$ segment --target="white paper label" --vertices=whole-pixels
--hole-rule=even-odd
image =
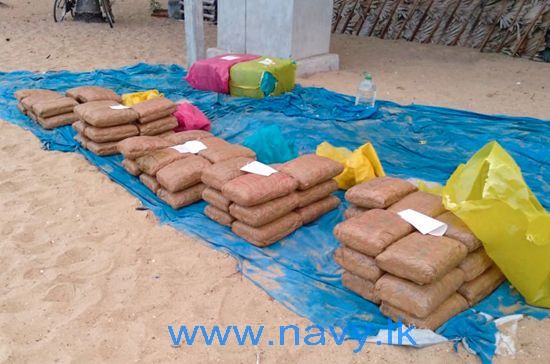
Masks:
[[[221,57],[221,59],[229,61],[232,61],[240,58],[239,56],[229,55]]]
[[[447,224],[411,209],[407,209],[398,213],[400,217],[412,225],[420,232],[425,235],[427,234],[435,236],[443,236],[447,230],[448,226]]]
[[[254,161],[242,167],[240,170],[246,172],[264,176],[269,176],[273,174],[278,172],[278,171],[271,167],[267,165],[257,161]]]
[[[129,109],[130,107],[120,104],[117,105],[110,106],[110,108],[114,110],[118,110]]]
[[[202,142],[194,140],[196,141],[189,141],[183,144],[172,146],[171,148],[176,150],[180,153],[189,153],[196,154],[202,150],[203,150],[207,149],[206,144],[205,146]]]
[[[258,62],[258,63],[263,64],[267,66],[274,65],[275,63],[274,61],[268,58],[267,58],[263,60]]]

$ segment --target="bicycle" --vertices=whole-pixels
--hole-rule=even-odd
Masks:
[[[74,19],[74,8],[75,10],[77,0],[54,0],[54,22],[62,22],[69,13]],[[112,12],[111,1],[109,0],[99,0],[99,4],[104,18],[109,24],[112,29],[114,22],[114,17]]]

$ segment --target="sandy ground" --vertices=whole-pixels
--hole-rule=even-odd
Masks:
[[[233,259],[204,246],[197,240],[160,225],[146,212],[136,210],[139,202],[87,163],[81,155],[41,151],[39,143],[31,134],[7,123],[0,121],[0,234],[2,243],[0,257],[0,362],[223,362],[256,363],[290,362],[295,363],[418,362],[451,363],[478,360],[462,348],[456,354],[449,343],[420,350],[369,345],[359,354],[351,353],[355,343],[317,347],[226,346],[209,348],[204,345],[171,348],[167,324],[265,324],[268,331],[275,332],[278,325],[295,324],[307,326],[309,322],[278,304],[238,273]],[[526,115],[550,119],[550,65],[460,49],[335,35],[331,48],[341,55],[342,71],[312,76],[299,82],[308,85],[317,85],[352,94],[364,69],[373,72],[381,97],[403,103],[415,102],[468,109],[488,113]],[[2,0],[11,7],[0,9],[0,71],[24,69],[40,71],[65,69],[78,70],[121,66],[139,62],[184,64],[185,60],[183,22],[149,17],[147,0],[118,0],[114,7],[117,23],[113,31],[106,24],[52,23],[51,0]],[[550,362],[550,320],[538,321],[528,319],[520,322],[516,343],[518,350],[515,359],[521,362]],[[215,45],[215,27],[206,28],[208,46]],[[497,362],[512,362],[514,357],[498,357]]]

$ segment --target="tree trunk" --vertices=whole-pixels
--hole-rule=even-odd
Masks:
[[[83,21],[88,22],[103,22],[103,19],[100,6],[99,4],[99,0],[78,0],[76,5],[75,14],[75,20]]]

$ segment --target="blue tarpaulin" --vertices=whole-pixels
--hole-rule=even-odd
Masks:
[[[213,133],[231,142],[241,143],[261,127],[277,124],[286,138],[293,140],[299,153],[314,152],[317,145],[323,141],[353,150],[368,141],[373,142],[387,174],[407,178],[411,177],[444,183],[456,167],[489,141],[496,140],[511,154],[522,169],[525,179],[546,209],[550,204],[550,155],[547,150],[550,140],[550,121],[521,117],[492,116],[444,108],[415,105],[403,106],[387,101],[377,102],[378,110],[371,110],[354,106],[353,98],[323,89],[297,87],[292,93],[260,100],[227,98],[220,100],[216,94],[194,90],[183,79],[186,70],[176,65],[168,66],[140,64],[130,67],[81,73],[69,72],[34,73],[26,71],[0,73],[0,118],[29,130],[42,141],[46,149],[80,153],[116,182],[122,185],[158,216],[161,222],[170,224],[180,231],[200,237],[214,248],[226,251],[236,258],[244,275],[289,309],[319,325],[355,324],[377,329],[387,327],[387,320],[374,305],[341,286],[341,268],[332,260],[332,253],[339,245],[332,233],[333,226],[342,220],[346,204],[315,222],[305,226],[275,245],[263,249],[252,246],[233,234],[230,229],[214,223],[203,214],[205,203],[201,202],[177,211],[166,205],[134,177],[121,168],[121,156],[100,157],[80,148],[73,138],[75,133],[69,126],[47,132],[17,110],[14,91],[24,88],[45,88],[62,91],[75,86],[91,84],[110,88],[120,93],[157,89],[174,101],[184,98],[198,106],[212,121]],[[476,313],[483,312],[496,318],[515,313],[521,313],[540,318],[548,317],[549,311],[527,305],[522,298],[508,283],[504,283],[493,294],[471,309],[450,320],[437,332],[449,339],[467,341],[486,362],[494,355],[496,326]]]

